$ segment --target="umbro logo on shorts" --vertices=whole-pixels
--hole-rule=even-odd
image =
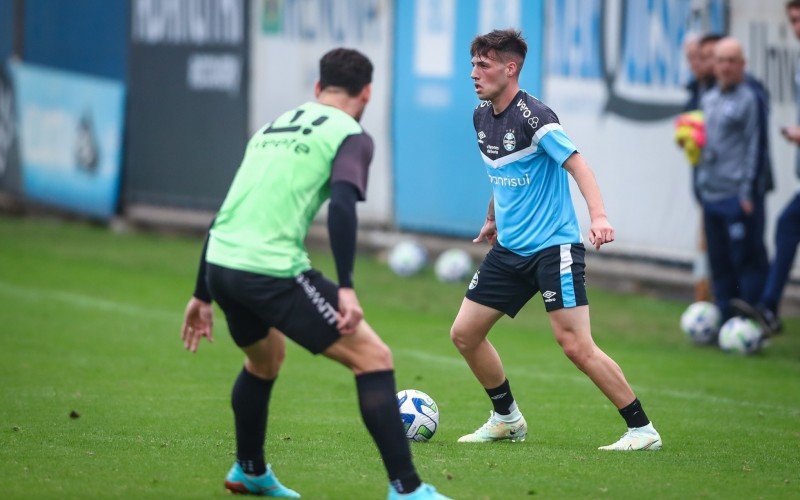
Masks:
[[[544,297],[546,303],[554,302],[556,300],[555,297],[558,293],[551,291],[547,291],[543,292],[542,296]]]
[[[470,283],[468,288],[471,290],[477,287],[478,283],[479,273],[481,271],[477,271],[474,275]]]

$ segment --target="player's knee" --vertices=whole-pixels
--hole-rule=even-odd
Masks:
[[[577,366],[580,368],[584,366],[592,354],[591,345],[584,342],[580,342],[574,335],[565,335],[559,338],[559,342],[565,355]]]
[[[269,380],[273,380],[278,376],[283,360],[285,357],[285,353],[277,354],[269,360],[257,362],[247,359],[245,363],[247,370],[252,374],[262,379]]]
[[[393,368],[393,361],[391,351],[387,345],[380,340],[376,340],[360,347],[352,352],[344,362],[351,370],[356,375],[367,372],[389,370]]]
[[[474,348],[476,344],[473,340],[467,329],[458,324],[454,324],[451,328],[450,335],[451,340],[457,349],[461,352],[468,351]]]

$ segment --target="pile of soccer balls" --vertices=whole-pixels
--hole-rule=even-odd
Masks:
[[[388,257],[389,266],[398,276],[407,277],[416,274],[424,268],[428,261],[428,252],[423,246],[412,240],[405,240],[395,245],[390,251]],[[457,248],[453,248],[442,252],[436,260],[434,268],[435,274],[440,281],[448,283],[462,282],[474,272],[472,259],[466,251]]]
[[[741,317],[734,317],[728,320],[720,327],[721,317],[719,309],[712,303],[701,301],[690,305],[681,316],[680,323],[681,329],[693,343],[700,345],[710,345],[716,341],[722,350],[742,354],[751,354],[758,351],[763,343],[763,332],[759,325],[753,320]]]

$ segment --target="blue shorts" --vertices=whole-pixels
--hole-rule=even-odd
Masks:
[[[585,247],[581,244],[564,244],[546,248],[530,256],[521,256],[497,244],[489,252],[471,281],[465,296],[470,300],[500,311],[513,318],[537,292],[541,292],[545,308],[549,312],[564,308],[576,307],[588,304],[585,286]]]

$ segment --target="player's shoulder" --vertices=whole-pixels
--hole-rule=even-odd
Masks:
[[[522,89],[517,95],[511,105],[517,117],[535,129],[547,125],[560,123],[557,115],[550,107],[532,95]]]
[[[475,108],[473,114],[474,117],[485,114],[489,114],[493,113],[492,103],[488,100],[481,100]]]

